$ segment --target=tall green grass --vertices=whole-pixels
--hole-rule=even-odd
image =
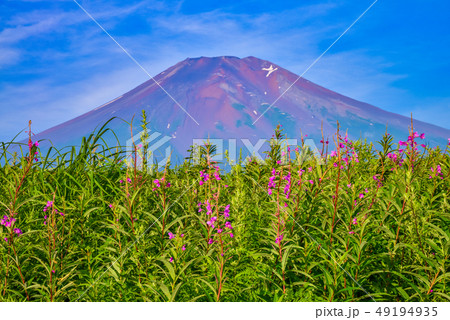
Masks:
[[[338,132],[330,143],[322,140],[321,158],[312,157],[303,145],[290,153],[282,148],[283,132],[278,126],[265,161],[237,162],[225,173],[211,159],[215,147],[207,144],[200,151],[200,161],[187,160],[182,165],[143,171],[136,164],[137,150],[127,159],[122,148],[108,147],[102,138],[109,130],[104,126],[82,141],[81,148],[41,155],[30,134],[30,143],[20,157],[11,156],[7,144],[3,144],[0,172],[0,213],[3,223],[0,227],[0,301],[380,301],[449,301],[450,171],[449,151],[419,146],[412,130],[406,146],[398,146],[388,133],[375,145],[360,141],[349,141]],[[337,150],[329,155],[328,148]]]

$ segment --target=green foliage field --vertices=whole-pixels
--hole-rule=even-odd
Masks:
[[[11,145],[2,144],[0,175],[0,237],[0,301],[450,301],[449,277],[450,169],[449,147],[445,150],[418,145],[420,137],[412,132],[406,144],[398,145],[388,133],[375,145],[360,141],[346,141],[345,137],[336,135],[332,141],[322,143],[321,157],[312,157],[310,151],[300,145],[291,160],[282,148],[283,132],[278,126],[265,161],[237,162],[226,173],[210,160],[215,148],[207,144],[202,148],[199,161],[188,160],[180,166],[146,170],[135,165],[135,159],[143,155],[137,151],[128,159],[120,148],[105,146],[101,137],[108,132],[105,126],[83,141],[81,148],[50,157],[39,153],[39,148],[32,140],[22,157],[15,157],[8,151]]]

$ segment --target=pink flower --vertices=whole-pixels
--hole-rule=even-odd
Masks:
[[[349,234],[354,234],[355,232],[354,231],[350,231]]]
[[[309,180],[309,183],[314,184],[314,181],[313,180]]]
[[[275,242],[276,244],[280,244],[283,238],[283,235],[279,235],[276,239]]]
[[[111,204],[109,204],[109,207],[112,208],[114,206]]]
[[[420,139],[424,139],[425,138],[425,134],[423,132],[420,136]]]
[[[184,251],[186,250],[186,246],[184,244],[182,247],[183,252]]]
[[[173,257],[170,257],[169,261],[170,261],[172,264],[174,260]]]
[[[212,244],[214,242],[212,238],[210,238],[208,242],[208,244]]]
[[[180,237],[183,238],[184,236],[184,234],[181,234]]]
[[[55,273],[55,270],[52,270],[52,273]]]
[[[359,196],[360,199],[363,199],[364,198],[364,194],[360,193]]]
[[[345,145],[342,143],[340,143],[339,146],[341,148],[345,148]]]
[[[219,228],[218,230],[217,228],[217,232],[218,234],[222,233],[223,230]]]
[[[351,183],[346,185],[348,186],[346,187],[351,188],[352,184]]]
[[[233,233],[231,233],[229,234],[232,239],[234,237]]]
[[[173,233],[169,232],[168,231],[169,239],[171,239],[175,238],[175,235]]]
[[[206,203],[207,205],[206,207],[207,211],[207,215],[208,215],[212,214],[212,210],[211,205],[207,199]]]
[[[37,140],[34,145],[37,147],[39,146],[39,144]]]
[[[330,154],[331,157],[333,157],[337,156],[337,152],[336,151],[332,151]]]
[[[357,218],[355,217],[352,221],[353,224],[356,225],[357,225]]]
[[[229,209],[230,205],[227,205],[224,210],[224,213],[223,214],[225,218],[228,218],[229,216]]]

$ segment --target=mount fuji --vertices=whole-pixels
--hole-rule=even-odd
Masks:
[[[255,145],[259,139],[270,139],[277,124],[282,124],[284,131],[288,138],[299,139],[301,132],[318,143],[321,139],[321,127],[322,123],[325,136],[330,138],[336,132],[336,121],[339,121],[341,130],[348,131],[349,138],[357,139],[362,138],[370,141],[379,140],[388,127],[388,132],[395,136],[396,140],[405,138],[408,134],[410,118],[386,111],[366,103],[355,100],[332,91],[306,80],[274,63],[253,57],[240,58],[227,56],[209,58],[205,57],[186,59],[155,76],[154,80],[150,80],[109,102],[71,120],[37,134],[33,140],[48,139],[57,147],[80,144],[81,138],[89,134],[97,127],[113,117],[121,118],[129,122],[134,114],[133,133],[138,133],[141,110],[146,110],[149,123],[150,134],[155,140],[149,144],[154,146],[168,144],[177,157],[187,156],[187,150],[193,143],[193,139],[223,139],[228,142],[232,140],[236,140],[238,149],[249,144]],[[426,133],[426,143],[432,145],[445,144],[450,135],[450,130],[419,121],[414,120],[414,130]],[[109,123],[108,127],[114,130],[123,146],[131,136],[130,127],[123,121],[115,119]],[[164,143],[160,138],[165,137]]]

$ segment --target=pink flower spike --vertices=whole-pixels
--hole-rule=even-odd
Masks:
[[[173,233],[169,232],[168,231],[169,239],[171,239],[175,238],[175,235]]]
[[[208,242],[208,244],[212,244],[214,242],[212,238],[210,238]]]
[[[34,145],[37,147],[39,146],[39,144],[37,140]]]

